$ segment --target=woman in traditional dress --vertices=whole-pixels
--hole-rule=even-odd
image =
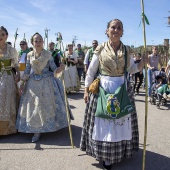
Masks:
[[[100,78],[100,87],[107,93],[113,94],[117,88],[123,84],[125,80],[125,62],[127,67],[126,71],[132,74],[139,71],[142,67],[144,63],[143,58],[139,64],[134,64],[134,60],[130,54],[130,50],[124,46],[120,39],[123,34],[123,25],[121,21],[117,19],[113,19],[108,23],[106,33],[109,39],[108,41],[97,47],[95,51],[91,62],[86,75],[84,99],[87,104],[86,107],[83,127],[80,145],[80,149],[85,152],[89,155],[95,157],[98,161],[103,161],[103,165],[104,169],[110,169],[112,164],[119,162],[124,158],[130,158],[133,154],[133,153],[139,149],[139,143],[138,124],[137,117],[134,100],[133,89],[127,79],[126,82],[126,93],[129,98],[134,109],[130,110],[130,113],[118,119],[108,119],[96,117],[96,109],[98,105],[98,96],[102,94],[93,94],[89,92],[89,87],[93,81],[95,76],[97,72],[99,72]]]
[[[18,109],[18,100],[17,83],[20,79],[20,73],[18,67],[18,54],[16,50],[10,45],[6,43],[6,41],[8,37],[8,33],[7,29],[2,26],[0,28],[0,135],[6,135],[16,133],[15,122],[16,124],[16,116]],[[16,73],[15,75],[13,71],[12,72],[12,67],[15,67]]]
[[[64,94],[63,87],[59,79],[54,77],[55,74],[59,73],[65,69],[63,64],[57,68],[52,57],[50,52],[43,49],[43,38],[39,33],[35,33],[32,38],[31,41],[35,49],[27,54],[26,68],[22,77],[21,91],[23,93],[21,97],[18,116],[17,119],[17,128],[19,132],[28,133],[34,133],[34,136],[32,138],[32,142],[38,141],[41,133],[49,132],[53,132],[68,126],[67,118],[66,113],[65,99]],[[49,66],[54,72],[49,71]],[[25,85],[25,90],[24,88]]]
[[[80,89],[80,83],[77,70],[76,65],[78,61],[77,58],[78,57],[74,51],[73,50],[73,46],[72,44],[68,44],[68,51],[65,52],[66,63],[67,65],[64,72],[64,79],[67,93],[72,92],[70,91],[74,91],[78,92]]]

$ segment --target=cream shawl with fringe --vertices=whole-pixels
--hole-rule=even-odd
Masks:
[[[115,53],[113,49],[110,45],[109,41],[107,41],[97,47],[94,53],[95,54],[99,56],[99,71],[102,75],[113,76],[120,76],[124,75],[124,70],[125,62],[124,57],[125,53],[124,46],[122,42],[121,43],[120,47],[117,52],[117,56]],[[129,53],[130,49],[128,48],[126,48],[127,52],[127,68],[129,67],[130,63],[130,57]]]

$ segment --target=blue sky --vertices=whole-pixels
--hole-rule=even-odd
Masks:
[[[107,40],[105,33],[107,22],[112,19],[116,18],[120,19],[123,23],[124,27],[124,34],[122,38],[122,42],[127,45],[133,45],[136,47],[143,44],[142,24],[139,28],[139,24],[141,20],[141,1],[139,0],[67,0],[0,0],[0,25],[6,27],[9,33],[8,41],[14,42],[14,35],[17,27],[19,36],[17,40],[16,47],[19,48],[19,43],[23,38],[25,33],[27,41],[35,32],[39,32],[44,37],[44,29],[46,28],[50,29],[49,34],[49,43],[52,39],[52,41],[56,42],[56,37],[54,33],[61,32],[63,36],[63,43],[66,44],[72,41],[74,34],[78,38],[77,42],[82,44],[91,45],[92,39],[97,39],[101,43]],[[166,23],[168,19],[164,17],[170,16],[170,9],[169,0],[144,0],[145,8],[145,15],[149,18],[150,26],[146,25],[146,31],[147,41],[146,39],[148,45],[153,44],[162,44],[165,38],[170,38],[170,27],[167,27]]]

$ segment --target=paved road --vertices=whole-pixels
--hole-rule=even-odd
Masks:
[[[91,170],[102,169],[102,165],[93,158],[87,155],[83,152],[79,150],[79,146],[84,114],[85,105],[83,99],[83,87],[79,93],[71,94],[68,95],[69,100],[75,119],[72,123],[72,129],[75,149],[70,148],[70,141],[68,132],[68,128],[63,129],[57,132],[43,134],[40,141],[35,144],[30,143],[32,134],[25,134],[19,133],[14,135],[4,136],[0,136],[0,170]],[[162,107],[158,110],[154,105],[149,104],[148,127],[147,147],[146,158],[146,170],[170,170],[170,106],[170,102],[166,107]],[[140,137],[140,150],[135,155],[132,159],[126,159],[120,163],[114,165],[113,168],[115,170],[142,170],[142,154],[143,144],[144,126],[145,108],[144,97],[145,93],[141,89],[141,94],[135,97],[138,114],[139,127]]]

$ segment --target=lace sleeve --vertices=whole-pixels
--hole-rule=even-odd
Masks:
[[[10,48],[10,55],[9,53],[11,60],[11,66],[13,67],[17,67],[18,65],[18,54],[15,48],[11,47]]]
[[[53,72],[57,69],[57,67],[54,61],[53,57],[51,57],[49,61],[49,63],[50,67]]]
[[[26,68],[23,75],[22,74],[21,80],[25,80],[24,81],[28,80],[31,70],[31,67],[29,55],[28,57],[27,55]]]

